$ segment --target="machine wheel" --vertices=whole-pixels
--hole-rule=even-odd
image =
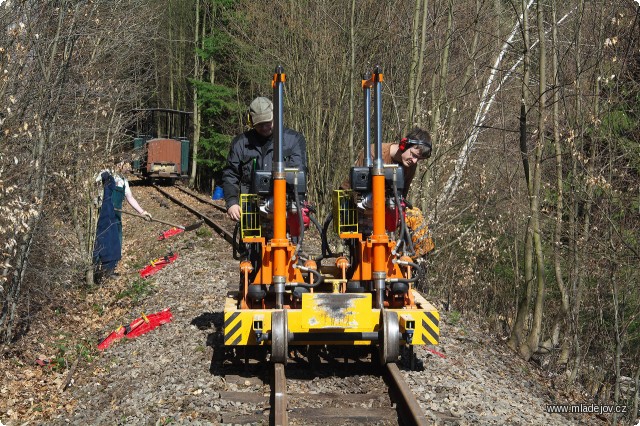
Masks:
[[[271,316],[271,361],[274,363],[279,363],[286,364],[288,357],[288,336],[287,315],[286,310],[274,311]]]
[[[397,362],[400,352],[400,342],[399,321],[397,312],[385,310],[381,311],[381,328],[379,332],[379,352],[381,365],[384,365]]]

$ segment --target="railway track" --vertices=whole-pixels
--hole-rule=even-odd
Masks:
[[[365,361],[345,355],[340,358],[325,357],[315,348],[301,354],[297,354],[287,367],[280,363],[270,363],[270,374],[264,376],[262,386],[269,389],[269,397],[263,392],[255,393],[255,383],[246,391],[237,391],[220,394],[221,398],[236,404],[256,404],[255,415],[237,417],[230,413],[222,418],[225,423],[264,423],[268,419],[268,423],[277,425],[298,424],[339,425],[349,424],[408,425],[426,425],[426,419],[417,400],[403,377],[397,364],[391,363],[379,368],[370,355]],[[225,240],[233,245],[234,222],[227,218],[225,206],[181,186],[163,187],[152,185],[155,189],[174,203],[186,209],[203,221]],[[253,383],[249,379],[238,383]]]
[[[233,228],[235,225],[226,215],[226,209],[223,205],[215,203],[214,201],[194,192],[180,186],[168,187],[161,187],[154,184],[153,187],[159,192],[176,204],[188,210],[208,225],[220,236],[229,243],[233,245]]]
[[[304,364],[271,364],[267,371],[254,371],[255,377],[247,380],[249,373],[229,367],[228,379],[238,386],[233,391],[223,393],[220,397],[236,408],[241,405],[252,406],[251,413],[238,414],[232,411],[223,414],[222,423],[227,424],[319,425],[327,426],[371,424],[376,425],[427,425],[426,420],[413,394],[402,377],[396,364],[389,364],[381,368],[368,362],[345,364],[327,363],[313,369]],[[261,376],[257,383],[255,376]]]
[[[427,425],[425,418],[417,401],[404,380],[396,364],[388,364],[379,369],[371,365],[363,365],[358,369],[361,374],[354,377],[348,364],[343,367],[343,374],[339,375],[339,380],[350,378],[344,393],[312,390],[287,394],[287,386],[296,389],[303,389],[310,383],[316,383],[322,388],[322,379],[307,376],[306,372],[295,368],[290,368],[287,373],[293,377],[287,380],[284,365],[274,363],[274,410],[273,423],[277,425],[296,424],[341,425],[347,424],[412,425]],[[364,389],[356,384],[352,389],[348,386],[353,382],[362,382]],[[335,376],[329,376],[327,380],[335,380]],[[328,365],[324,369],[330,369]]]

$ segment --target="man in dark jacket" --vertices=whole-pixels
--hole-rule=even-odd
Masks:
[[[274,149],[273,130],[273,104],[268,98],[258,97],[251,102],[249,114],[251,129],[235,137],[231,143],[226,166],[222,173],[223,189],[228,216],[235,221],[240,221],[241,210],[239,204],[239,194],[248,193],[251,186],[252,170],[259,170],[272,171]],[[283,131],[283,140],[282,155],[286,168],[297,168],[307,173],[306,140],[302,134],[290,129],[286,128]]]

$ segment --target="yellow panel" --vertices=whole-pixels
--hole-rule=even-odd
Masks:
[[[228,346],[245,345],[257,345],[256,336],[253,327],[253,322],[256,316],[262,316],[261,320],[263,325],[262,332],[271,331],[271,310],[239,310],[234,308],[229,310],[225,309],[224,316],[224,344]],[[264,342],[259,344],[265,344]]]
[[[233,293],[226,296],[224,311],[224,344],[227,346],[266,345],[269,343],[265,342],[257,343],[256,334],[253,328],[254,320],[258,319],[262,321],[262,333],[271,332],[271,315],[274,310],[268,309],[239,309],[237,300]]]
[[[342,329],[356,331],[373,331],[379,320],[379,310],[372,310],[371,293],[339,293],[335,294],[319,293],[304,293],[302,297],[302,310],[299,320],[293,324],[290,319],[291,326],[299,329],[290,331],[326,330],[330,329],[335,330]]]
[[[436,308],[430,303],[419,293],[412,289],[413,298],[418,309],[414,310],[399,311],[399,313],[409,313],[414,317],[415,323],[415,329],[412,343],[416,345],[427,344],[438,344],[440,331],[439,330],[439,321],[440,315]]]
[[[412,344],[416,345],[427,344],[438,344],[439,340],[439,313],[436,311],[414,311],[412,314],[415,320],[415,329]]]
[[[327,293],[304,293],[302,297],[302,309],[287,309],[288,331],[299,335],[297,344],[338,344],[369,345],[371,341],[334,342],[329,340],[304,342],[301,334],[312,332],[317,333],[327,332],[362,333],[378,332],[380,325],[380,311],[372,308],[372,295],[368,293],[331,294]],[[227,297],[224,313],[224,345],[258,345],[253,328],[254,320],[258,319],[262,320],[262,333],[271,333],[271,314],[275,310],[247,309],[241,310],[237,308],[237,300],[232,297]],[[415,325],[412,345],[439,344],[439,312],[419,294],[415,292],[415,299],[419,309],[390,309],[398,313],[399,317],[409,318]],[[401,333],[405,332],[404,321],[401,321]],[[269,345],[267,341],[260,345]]]

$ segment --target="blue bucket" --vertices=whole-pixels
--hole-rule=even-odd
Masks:
[[[216,186],[213,193],[212,198],[214,200],[218,200],[223,199],[224,195],[222,187]]]

